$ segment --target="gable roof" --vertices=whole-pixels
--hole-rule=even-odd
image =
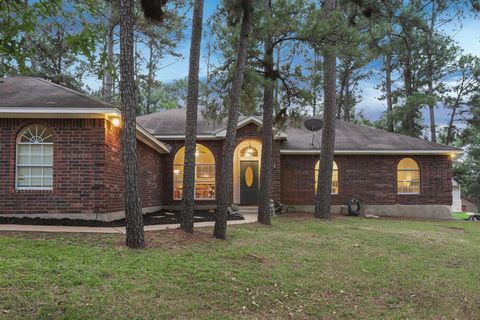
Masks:
[[[341,120],[336,120],[335,153],[340,154],[418,154],[442,154],[461,153],[462,150],[425,140],[346,122]],[[166,110],[138,117],[137,121],[149,130],[155,136],[160,139],[184,139],[185,131],[185,109],[176,109]],[[302,122],[296,123],[288,122],[284,130],[276,138],[282,138],[281,153],[286,154],[316,154],[320,152],[322,131],[315,132],[315,139],[312,146],[313,134],[303,126]],[[224,120],[217,124],[211,123],[199,112],[197,125],[199,139],[221,139],[225,138],[226,121]],[[240,116],[238,128],[252,122],[260,126],[263,124],[260,116]]]
[[[146,128],[155,136],[160,139],[183,139],[185,135],[186,123],[186,109],[182,108],[178,108],[174,109],[169,109],[137,117],[137,122]],[[221,139],[225,138],[227,121],[223,119],[219,122],[214,122],[205,118],[199,110],[197,116],[197,135],[199,138],[210,139]],[[261,117],[255,116],[240,116],[237,127],[238,129],[251,123],[261,126],[262,125],[262,121]]]
[[[30,77],[12,77],[8,78],[0,79],[0,118],[91,118],[104,119],[110,121],[114,118],[121,118],[121,112],[116,106],[43,79]],[[160,153],[167,153],[171,150],[165,144],[159,141],[147,130],[137,123],[136,130],[137,139],[143,142],[155,150]]]
[[[115,108],[115,106],[65,87],[40,78],[28,77],[9,77],[11,78],[0,79],[0,108],[16,108],[21,107],[44,108],[93,108],[104,109]]]

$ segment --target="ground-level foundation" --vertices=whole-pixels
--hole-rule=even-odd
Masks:
[[[446,220],[453,219],[452,214],[451,207],[447,205],[395,205],[365,205],[364,213],[387,217],[399,217],[423,219],[441,219]],[[287,205],[293,207],[289,209],[301,212],[314,212],[314,205]],[[347,205],[331,205],[331,212],[334,214],[347,213]]]

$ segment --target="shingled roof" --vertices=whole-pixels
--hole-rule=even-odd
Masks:
[[[43,79],[31,77],[12,77],[10,78],[0,79],[0,108],[32,107],[33,108],[96,108],[98,109],[115,108],[115,106],[62,86]]]
[[[422,139],[394,133],[389,132],[340,120],[336,120],[335,141],[335,150],[350,151],[410,151],[433,150],[440,151],[442,150],[456,152],[461,150],[452,147],[432,142]],[[318,150],[321,143],[323,129],[315,133],[315,141],[312,146],[312,132],[308,131],[305,127],[296,125],[289,125],[286,129],[287,140],[283,142],[282,149],[291,150]]]
[[[9,78],[0,78],[0,118],[97,118],[109,120],[121,116],[120,110],[113,105],[43,79],[30,77],[13,77]],[[153,136],[147,130],[137,123],[136,130],[137,138],[160,153],[169,153],[169,148]]]
[[[428,153],[433,151],[437,153],[462,152],[459,149],[421,139],[372,128],[343,121],[336,120],[335,152],[339,153],[343,152],[348,153],[365,153],[374,151],[379,153],[410,152]],[[136,121],[160,139],[177,138],[181,138],[185,133],[185,109],[175,109],[162,111],[138,117]],[[312,133],[301,124],[289,122],[281,136],[282,140],[281,149],[283,153],[314,153],[319,151],[321,140],[322,130],[315,133],[315,141],[312,145]],[[217,134],[225,128],[225,121],[218,124],[211,124],[199,111],[198,118],[198,135],[222,139]],[[250,117],[242,116],[239,120],[240,124],[243,120],[252,118],[256,119],[261,123],[261,117]]]
[[[185,123],[186,110],[182,108],[175,108],[137,117],[137,122],[149,130],[153,135],[167,138],[170,136],[180,136],[185,134],[186,122]],[[205,118],[201,112],[199,111],[197,115],[197,134],[201,136],[216,136],[222,139],[222,132],[226,127],[226,119],[216,123]],[[259,124],[263,123],[261,117],[255,116],[239,116],[239,122],[240,126],[245,120],[252,120]]]

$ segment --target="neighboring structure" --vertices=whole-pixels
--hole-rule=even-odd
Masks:
[[[462,210],[462,200],[460,186],[456,180],[454,179],[452,179],[452,212],[461,212]]]
[[[461,211],[463,212],[478,213],[479,213],[479,209],[476,203],[470,199],[463,197],[462,198],[462,207]]]
[[[452,212],[465,212],[478,213],[478,207],[475,202],[465,197],[461,196],[461,189],[459,184],[453,179],[452,180]]]
[[[43,80],[31,78],[10,78],[0,83],[0,126],[1,134],[0,173],[3,183],[0,187],[0,215],[73,217],[109,220],[123,216],[123,184],[120,141],[119,112],[115,107]],[[332,212],[337,212],[353,197],[362,199],[366,205],[366,212],[382,215],[427,218],[450,218],[452,199],[452,157],[461,150],[419,139],[387,132],[337,120],[334,169],[332,177]],[[140,185],[142,204],[148,212],[162,207],[179,207],[182,191],[185,121],[185,110],[174,109],[138,117]],[[275,133],[272,158],[273,164],[271,198],[305,212],[313,210],[317,171],[322,169],[318,166],[321,131],[312,140],[312,134],[299,123],[288,123],[285,129]],[[240,118],[237,131],[237,145],[234,156],[234,176],[232,188],[232,200],[243,205],[255,205],[258,197],[261,156],[261,118],[256,116]],[[199,113],[198,120],[196,184],[195,191],[198,206],[215,207],[225,134],[225,122],[212,124]]]

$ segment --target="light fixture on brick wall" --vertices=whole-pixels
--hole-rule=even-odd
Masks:
[[[113,126],[118,127],[122,126],[121,125],[121,119],[118,117],[113,117],[111,121]]]

